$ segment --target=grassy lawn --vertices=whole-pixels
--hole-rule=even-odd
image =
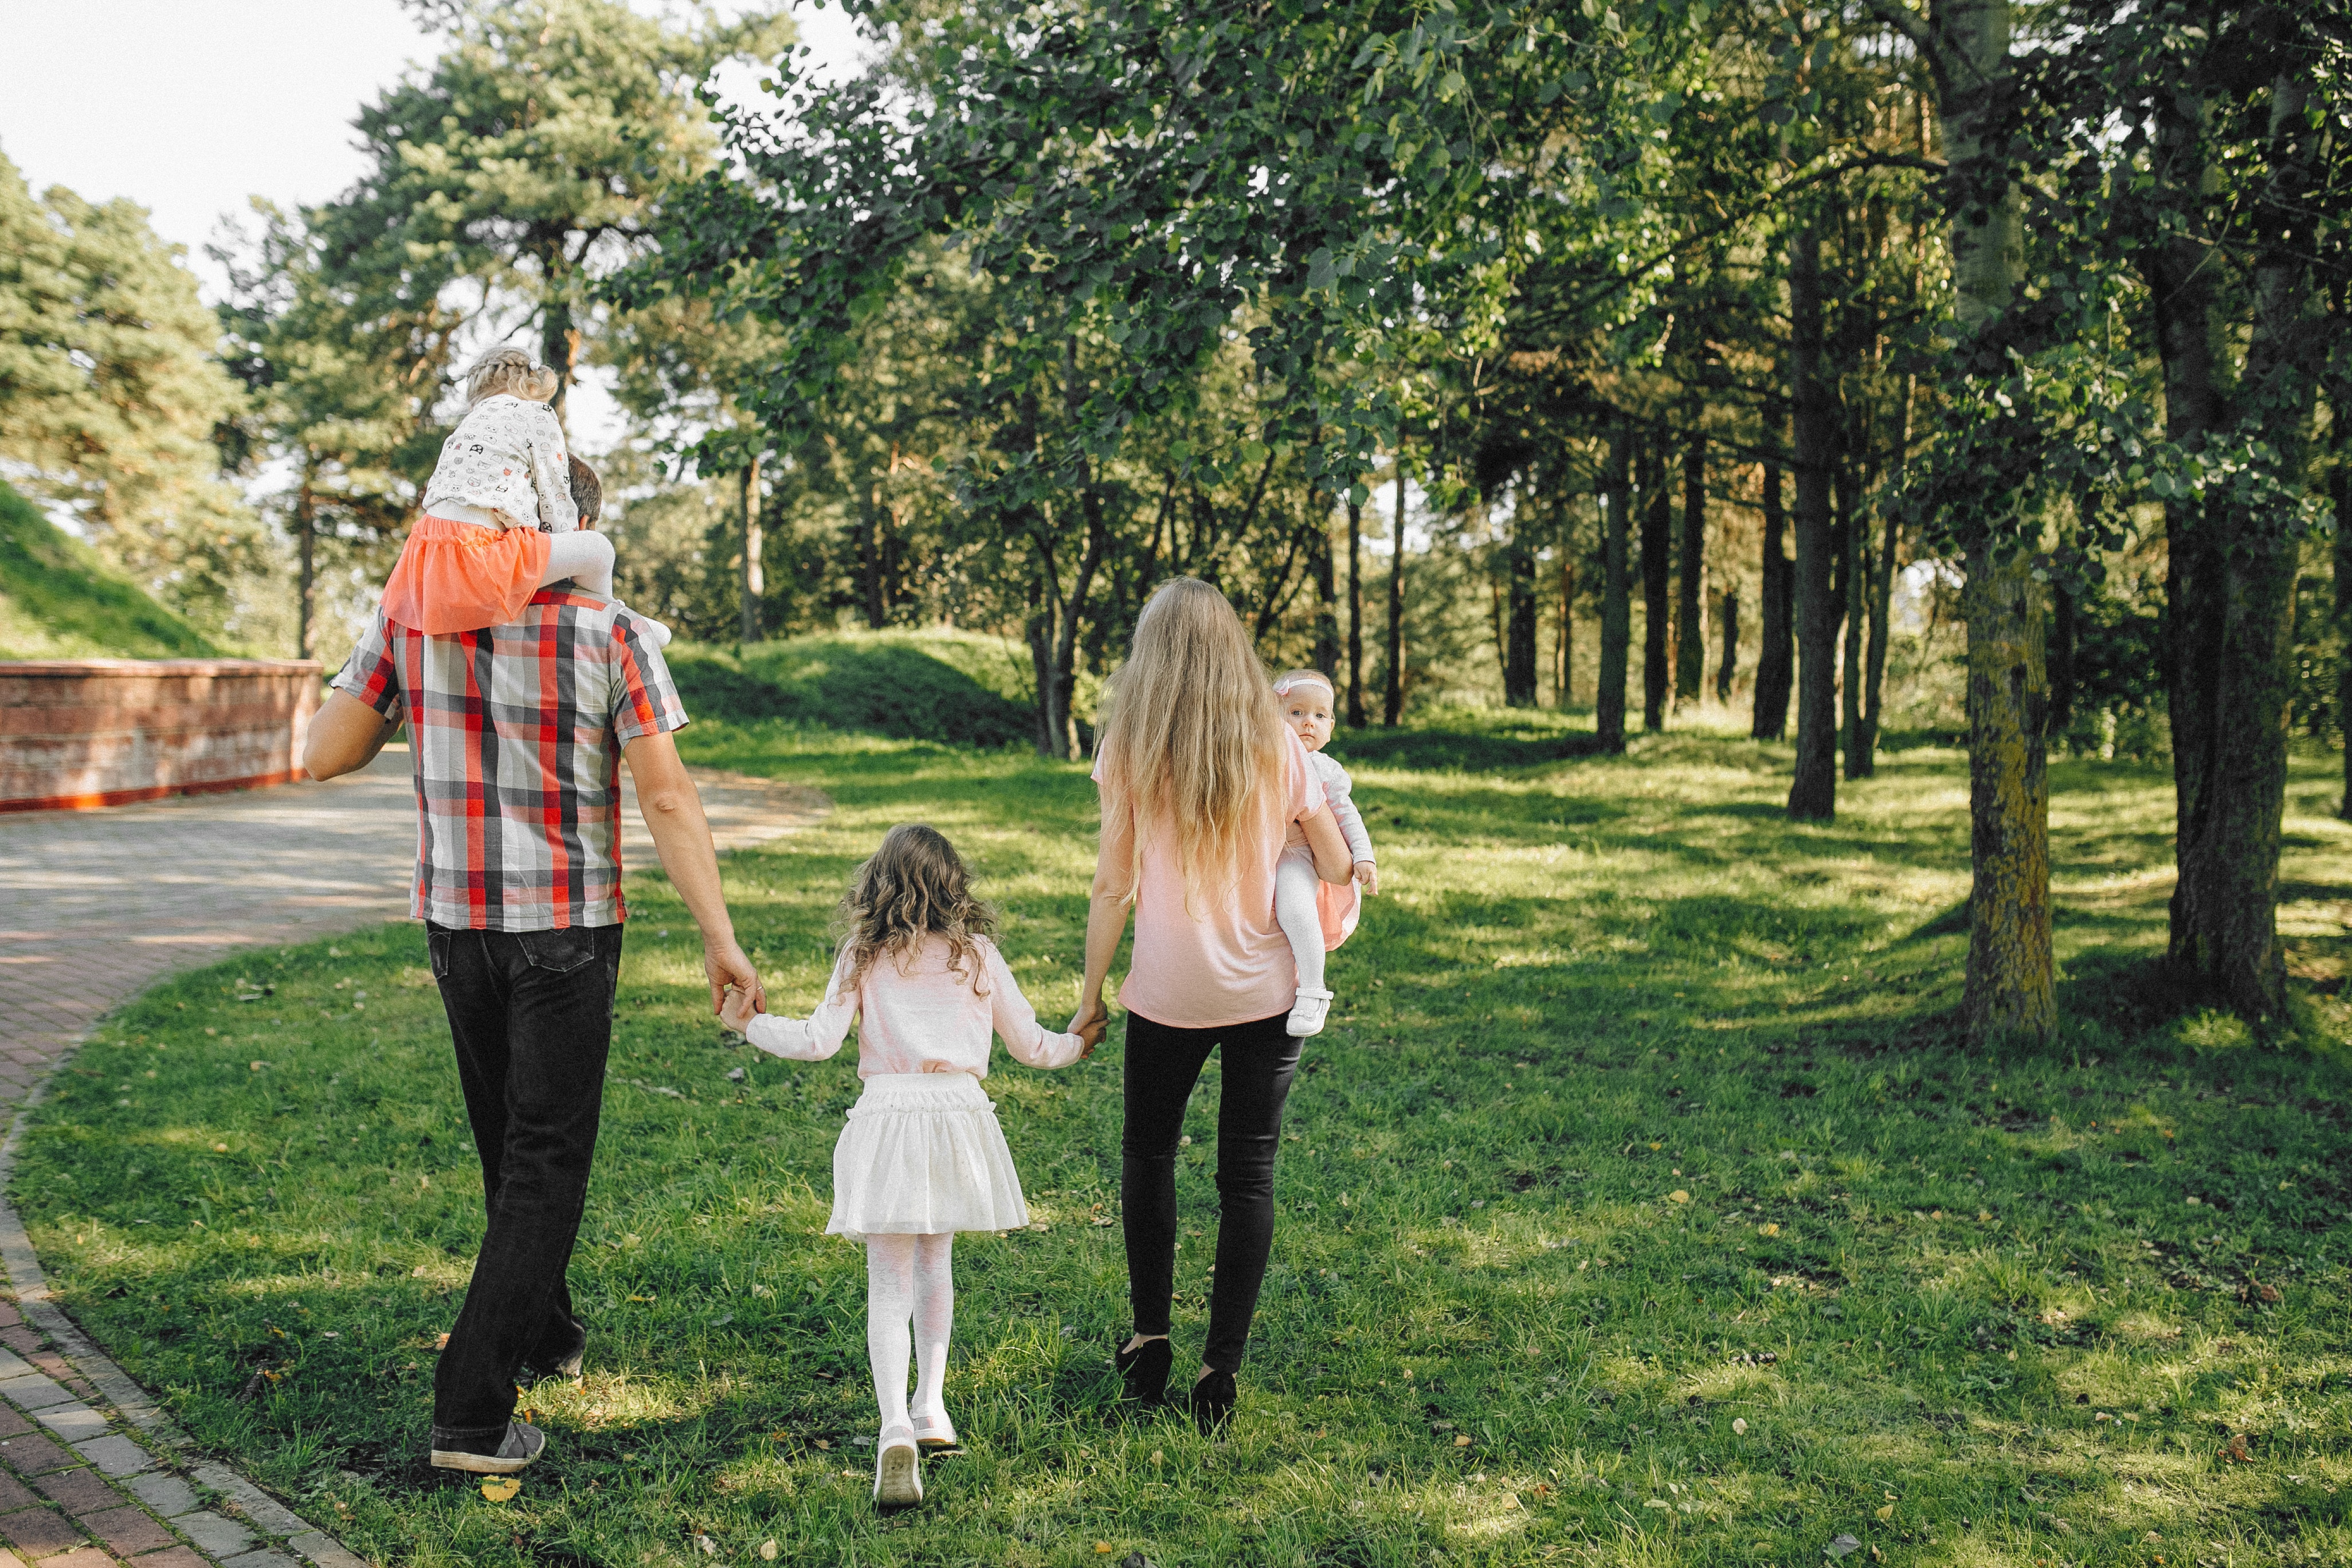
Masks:
[[[69,1308],[196,1435],[377,1559],[430,1564],[751,1563],[850,1563],[1155,1564],[1813,1563],[1843,1533],[1858,1563],[2202,1564],[2352,1561],[2352,1330],[2344,1296],[2352,1205],[2340,1040],[2352,827],[2332,820],[2328,765],[2299,763],[2289,799],[2286,917],[2312,1010],[2307,1040],[2277,1046],[2169,1006],[2151,977],[2168,889],[2169,778],[2136,765],[2062,763],[2053,813],[2065,1029],[2046,1052],[1970,1056],[1946,1034],[1964,957],[1966,765],[1948,750],[1895,751],[1827,828],[1782,821],[1787,751],[1699,733],[1642,740],[1623,761],[1564,760],[1557,731],[1370,736],[1356,766],[1388,887],[1332,969],[1340,1001],[1293,1095],[1274,1268],[1229,1441],[1115,1408],[1108,1348],[1127,1324],[1116,1206],[1119,1042],[1058,1075],[1001,1064],[990,1080],[1040,1223],[960,1243],[960,1321],[949,1396],[971,1452],[930,1467],[927,1507],[886,1521],[871,1513],[861,1253],[818,1232],[854,1066],[758,1059],[704,1016],[691,928],[657,878],[637,882],[600,1159],[573,1280],[593,1333],[585,1383],[529,1391],[553,1448],[507,1504],[422,1468],[434,1346],[467,1279],[480,1192],[419,931],[401,925],[236,963],[168,984],[110,1021],[39,1116],[14,1193]],[[822,826],[729,864],[730,896],[779,1006],[807,1005],[826,971],[825,920],[847,870],[894,821],[929,819],[958,841],[1009,914],[1005,948],[1044,1012],[1073,1005],[1094,798],[1080,766],[827,732],[702,724],[688,731],[695,759],[823,787],[839,807]],[[1212,1067],[1183,1169],[1178,1364],[1200,1347],[1213,1211]]]

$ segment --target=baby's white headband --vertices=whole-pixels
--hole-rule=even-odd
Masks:
[[[1336,696],[1336,689],[1328,679],[1318,674],[1310,673],[1286,677],[1276,683],[1272,689],[1277,697],[1287,697],[1297,687],[1308,683],[1320,684]]]

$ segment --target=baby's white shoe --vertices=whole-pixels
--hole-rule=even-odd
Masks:
[[[1286,1021],[1286,1031],[1288,1036],[1298,1037],[1312,1037],[1322,1032],[1334,993],[1330,991],[1300,987],[1296,994],[1296,1001]]]

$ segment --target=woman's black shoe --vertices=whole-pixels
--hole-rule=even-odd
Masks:
[[[1212,1370],[1200,1378],[1193,1386],[1191,1397],[1191,1410],[1199,1429],[1205,1435],[1215,1435],[1229,1420],[1237,1400],[1236,1380],[1233,1373]]]
[[[1115,1352],[1115,1363],[1122,1377],[1126,1400],[1145,1404],[1159,1404],[1164,1400],[1166,1382],[1172,1363],[1172,1348],[1166,1336],[1147,1340],[1130,1349],[1122,1347]]]

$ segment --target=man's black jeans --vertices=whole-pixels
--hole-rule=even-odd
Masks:
[[[1285,1032],[1287,1013],[1221,1028],[1185,1030],[1129,1013],[1124,1061],[1125,1115],[1122,1145],[1122,1207],[1135,1331],[1148,1335],[1168,1333],[1177,1228],[1175,1167],[1186,1104],[1211,1049],[1223,1046],[1223,1068],[1216,1152],[1220,1216],[1205,1365],[1227,1373],[1239,1370],[1270,1255],[1274,1221],[1273,1182],[1284,1109],[1304,1041]]]
[[[435,1384],[435,1447],[494,1450],[513,1414],[516,1371],[526,1362],[553,1362],[577,1340],[565,1273],[580,1225],[598,1129],[623,936],[622,925],[524,932],[452,929],[427,923],[431,962],[450,1024],[459,1076],[484,1175],[488,1225],[463,1308],[439,1360]]]

